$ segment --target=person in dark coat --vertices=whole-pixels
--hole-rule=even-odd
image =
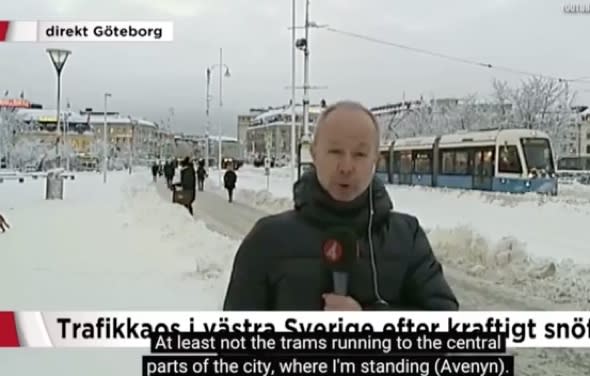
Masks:
[[[227,169],[225,173],[223,178],[224,182],[224,186],[228,193],[228,200],[230,203],[233,202],[233,192],[234,192],[237,180],[237,176],[234,170],[233,169],[233,164],[231,163],[227,165]]]
[[[192,205],[195,200],[196,194],[196,176],[194,167],[188,156],[181,162],[180,183],[175,184],[178,186],[189,195],[189,199],[187,199],[186,206],[190,214],[192,215],[194,214]]]
[[[197,170],[198,188],[199,192],[204,190],[204,181],[205,179],[208,175],[204,165],[204,160],[200,160],[198,164]]]
[[[159,169],[159,167],[158,163],[154,163],[152,166],[151,171],[152,171],[153,181],[156,182],[157,180],[158,173]]]
[[[172,182],[174,178],[175,170],[175,168],[172,162],[173,161],[167,161],[164,166],[164,175],[166,179],[167,185],[170,188],[172,188]]]
[[[294,209],[258,220],[242,242],[236,253],[224,301],[224,310],[337,311],[382,310],[459,310],[459,303],[443,274],[443,268],[435,256],[424,230],[415,216],[394,211],[392,202],[384,184],[374,173],[378,159],[379,133],[376,120],[369,110],[355,102],[339,102],[325,109],[318,120],[311,150],[314,166],[304,173],[294,186]],[[349,274],[347,294],[335,294],[331,272],[324,262],[325,250],[330,230],[337,227],[352,230],[356,239],[357,252]]]

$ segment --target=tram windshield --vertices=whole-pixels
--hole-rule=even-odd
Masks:
[[[527,167],[529,171],[534,170],[541,172],[551,173],[555,173],[553,158],[549,140],[545,138],[522,138],[521,141],[523,149]]]

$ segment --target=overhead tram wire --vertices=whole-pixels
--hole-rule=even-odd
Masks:
[[[373,37],[353,32],[341,30],[326,26],[321,28],[321,30],[326,30],[334,33],[343,35],[388,46],[411,51],[428,55],[445,59],[452,61],[475,66],[502,71],[510,73],[530,76],[534,76],[549,79],[556,80],[560,82],[576,83],[581,84],[590,84],[586,77],[575,79],[566,79],[562,77],[558,77],[505,67],[463,58],[444,54],[420,48],[413,47],[393,42],[387,41]]]

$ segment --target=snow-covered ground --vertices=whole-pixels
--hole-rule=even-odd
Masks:
[[[516,195],[389,185],[387,189],[393,199],[396,210],[416,215],[426,230],[437,254],[446,264],[462,269],[469,274],[487,279],[496,283],[519,287],[530,291],[532,295],[545,297],[559,303],[565,302],[584,307],[590,307],[590,233],[587,229],[590,222],[590,187],[576,184],[562,186],[559,197],[547,197],[534,194],[526,195]],[[272,169],[267,192],[267,178],[264,174],[264,169],[245,166],[238,171],[236,200],[272,212],[284,210],[292,207],[292,188],[289,168]],[[210,184],[216,187],[217,179],[210,179]],[[218,174],[214,172],[210,175],[215,178]]]
[[[45,180],[7,181],[0,183],[0,213],[4,214],[11,227],[5,234],[0,233],[0,293],[3,309],[18,310],[93,310],[125,309],[184,310],[219,310],[227,279],[227,265],[232,259],[237,246],[235,241],[208,230],[203,222],[193,220],[184,208],[165,201],[158,193],[147,170],[129,176],[126,172],[111,173],[107,184],[103,186],[102,175],[90,173],[77,175],[75,180],[65,181],[65,200],[44,201]]]
[[[75,181],[66,181],[65,201],[44,201],[45,180],[7,181],[0,183],[0,213],[4,213],[13,228],[0,236],[0,295],[3,309],[20,310],[129,310],[219,310],[237,242],[261,213],[243,205],[230,205],[209,192],[198,193],[196,207],[198,219],[191,218],[185,209],[169,202],[167,189],[153,185],[147,169],[130,176],[125,172],[110,174],[108,184],[104,185],[100,174],[78,174]],[[416,214],[429,232],[433,247],[446,265],[448,274],[469,309],[486,309],[492,305],[524,310],[542,304],[546,309],[587,308],[590,281],[587,254],[582,251],[589,235],[571,230],[570,223],[588,224],[590,194],[573,186],[565,197],[514,196],[396,187],[388,187],[398,210]],[[0,374],[36,375],[41,374],[134,375],[140,373],[142,350],[106,350],[0,351]],[[261,169],[246,167],[239,170],[237,201],[273,212],[291,207],[291,188],[288,169],[274,169],[270,181],[271,194],[265,192],[266,180]],[[585,374],[585,355],[567,351],[519,351],[520,370],[531,369],[526,375],[556,374],[550,364],[567,368],[570,375]],[[537,302],[534,297],[546,297],[559,304],[552,306]],[[209,187],[217,182],[217,172],[212,172]],[[211,227],[219,229],[232,239],[210,231]],[[456,270],[467,272],[465,279]]]

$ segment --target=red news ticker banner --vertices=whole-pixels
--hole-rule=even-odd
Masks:
[[[10,21],[6,21],[0,20],[0,42],[2,42],[6,41],[6,39],[8,32]]]
[[[16,323],[15,316],[14,312],[4,312],[0,311],[0,347],[20,347]],[[2,24],[0,24],[0,36],[2,36]]]

